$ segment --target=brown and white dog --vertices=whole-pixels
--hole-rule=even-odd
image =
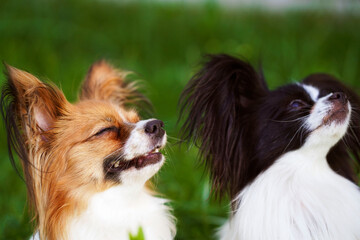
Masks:
[[[33,238],[50,240],[63,239],[128,239],[130,234],[136,234],[141,226],[146,240],[164,240],[173,239],[175,234],[174,219],[165,199],[157,198],[145,187],[145,183],[160,169],[164,162],[164,156],[158,151],[167,143],[162,121],[154,119],[140,120],[136,110],[125,108],[126,104],[142,97],[136,90],[134,84],[125,81],[126,73],[115,69],[104,61],[99,61],[91,67],[81,89],[80,100],[75,104],[69,103],[61,91],[55,86],[42,82],[32,75],[10,66],[6,66],[8,79],[7,85],[3,89],[1,100],[2,112],[6,125],[10,156],[14,162],[13,151],[19,156],[23,169],[30,204],[37,226]]]

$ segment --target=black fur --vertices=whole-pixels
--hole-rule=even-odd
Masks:
[[[188,114],[187,118],[182,128],[182,138],[186,140],[192,139],[200,144],[200,153],[206,165],[210,170],[211,177],[215,193],[223,193],[229,190],[231,195],[235,194],[232,189],[237,189],[241,187],[245,184],[247,177],[248,162],[242,160],[245,152],[240,150],[249,142],[241,136],[248,135],[249,128],[243,127],[249,120],[244,117],[256,100],[266,95],[268,91],[265,83],[260,75],[258,75],[250,65],[240,60],[224,55],[218,55],[216,56],[208,56],[209,60],[205,65],[190,81],[182,94],[180,102],[181,106],[180,118],[186,114]]]
[[[181,136],[183,140],[188,141],[192,140],[199,145],[202,162],[209,168],[214,192],[221,197],[228,192],[232,199],[247,185],[253,181],[258,175],[272,165],[276,159],[284,153],[301,147],[309,133],[306,129],[302,128],[302,122],[299,118],[309,115],[314,102],[302,87],[296,84],[292,84],[281,87],[273,91],[269,91],[262,75],[257,73],[249,64],[241,60],[225,55],[209,56],[204,66],[190,81],[180,97],[180,118],[186,118],[181,130]],[[336,91],[342,91],[349,95],[350,101],[353,107],[352,124],[344,141],[337,144],[329,153],[328,160],[331,166],[335,171],[353,181],[356,175],[354,171],[351,155],[359,162],[360,139],[359,116],[359,99],[354,92],[342,86],[334,86]],[[308,84],[316,86],[318,80],[312,78],[303,80]],[[299,109],[292,102],[297,99],[301,100],[303,106]]]
[[[122,156],[118,154],[115,154],[111,155],[105,159],[104,158],[103,166],[103,170],[105,175],[105,179],[108,180],[110,180],[116,182],[116,183],[120,181],[119,178],[121,171],[111,171],[111,167],[115,162],[119,161],[123,161],[123,159],[119,156]]]

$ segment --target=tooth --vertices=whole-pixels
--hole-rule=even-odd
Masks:
[[[115,168],[118,168],[120,163],[118,162],[117,161],[114,165]]]

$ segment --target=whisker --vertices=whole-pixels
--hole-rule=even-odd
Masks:
[[[359,146],[360,146],[360,142],[356,134],[352,128],[351,126],[350,129],[351,133],[352,131],[352,136],[354,137],[356,142],[358,145]]]
[[[285,120],[270,120],[270,121],[282,123],[287,123],[299,121],[305,119],[306,119],[307,116],[305,116],[292,120],[287,120],[289,121]]]
[[[169,135],[167,135],[167,138],[170,139],[178,141],[182,141],[180,140],[182,139],[174,137]]]
[[[283,152],[284,154],[292,142],[294,140],[296,136],[299,132],[300,131],[301,131],[304,126],[305,126],[306,122],[304,122],[295,133],[291,139],[288,144],[285,148]]]
[[[348,143],[349,134],[348,136],[348,134],[344,136],[341,140],[345,145],[347,148],[351,148],[350,147]]]

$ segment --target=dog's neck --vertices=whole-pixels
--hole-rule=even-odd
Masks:
[[[69,239],[129,239],[129,233],[136,236],[141,226],[146,240],[157,239],[173,239],[175,229],[174,220],[170,213],[170,209],[165,205],[166,200],[152,196],[144,187],[136,189],[120,185],[111,188],[103,192],[95,194],[89,200],[87,209],[77,217],[73,218],[68,227],[69,234]]]
[[[87,206],[84,211],[77,215],[72,215],[65,221],[66,225],[63,230],[64,235],[68,240],[77,239],[95,240],[100,239],[106,240],[121,239],[129,239],[130,234],[136,236],[141,228],[146,240],[169,240],[173,239],[176,231],[174,218],[171,214],[171,209],[166,204],[167,200],[152,196],[144,186],[140,187],[119,185],[110,188],[102,192],[94,194],[88,201]],[[39,233],[37,233],[30,239],[40,240]]]

